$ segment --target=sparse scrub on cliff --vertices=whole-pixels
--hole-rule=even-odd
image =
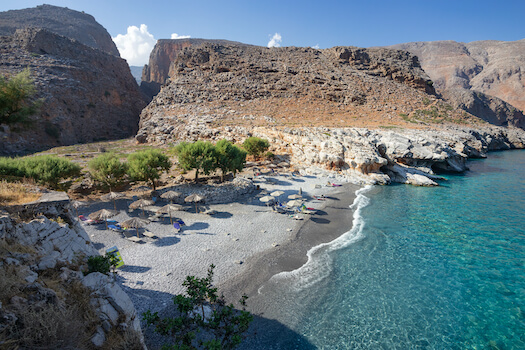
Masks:
[[[10,124],[27,122],[29,117],[37,112],[42,102],[42,101],[33,99],[36,93],[36,89],[30,75],[29,68],[11,77],[0,76],[0,123]]]
[[[245,140],[243,144],[243,148],[245,149],[248,154],[253,156],[257,159],[265,152],[269,149],[269,144],[268,140],[256,137],[250,137]]]
[[[128,168],[127,163],[121,161],[119,157],[114,153],[110,152],[101,155],[91,160],[88,164],[90,173],[92,178],[110,188],[110,190],[122,183],[123,179],[127,172]]]
[[[128,173],[132,179],[140,181],[149,181],[151,184],[154,190],[156,190],[156,184],[155,180],[159,179],[162,172],[167,171],[171,168],[172,165],[168,157],[160,151],[156,149],[148,149],[133,153],[128,156]]]

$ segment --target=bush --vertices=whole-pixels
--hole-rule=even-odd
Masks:
[[[243,146],[244,148],[248,154],[254,156],[256,159],[260,157],[263,153],[267,151],[269,147],[269,143],[268,140],[259,138],[257,137],[249,137],[244,141]]]
[[[253,319],[252,315],[245,309],[247,296],[243,296],[240,301],[243,310],[235,310],[233,304],[226,305],[223,295],[219,296],[217,288],[212,287],[213,276],[215,265],[210,265],[206,279],[192,276],[187,276],[183,284],[186,289],[186,295],[176,295],[173,300],[178,312],[177,317],[169,318],[160,318],[157,312],[151,314],[149,310],[142,315],[148,326],[153,325],[156,332],[164,336],[172,336],[174,342],[173,346],[166,345],[162,348],[171,349],[232,349],[238,346],[242,340],[242,335],[248,328]],[[204,336],[198,337],[197,332]]]
[[[0,158],[0,175],[7,176],[26,177],[34,179],[36,182],[47,185],[53,188],[57,188],[60,181],[67,178],[80,175],[81,167],[78,165],[66,159],[55,156],[47,155],[21,158]]]
[[[246,152],[240,149],[226,140],[221,140],[217,142],[215,147],[217,160],[216,159],[217,167],[221,169],[222,174],[221,175],[222,181],[224,181],[225,174],[229,171],[235,172],[243,170],[246,160]]]
[[[121,183],[128,169],[127,164],[120,161],[119,157],[113,153],[105,153],[91,160],[88,165],[90,170],[90,173],[93,179],[103,184],[108,186],[110,190]]]
[[[42,101],[38,100],[33,100],[33,97],[36,93],[36,89],[30,76],[30,71],[27,69],[10,78],[4,76],[0,77],[0,123],[11,124],[22,122],[27,122],[27,118],[37,112],[41,105]]]
[[[158,150],[154,149],[148,149],[134,153],[133,153],[128,156],[128,173],[133,180],[146,181],[150,181],[154,190],[156,190],[156,185],[155,180],[160,179],[161,172],[168,171],[171,167],[171,163],[168,157]]]
[[[90,256],[87,261],[88,269],[87,274],[94,272],[98,272],[108,275],[111,269],[111,268],[116,266],[117,262],[117,258],[113,255],[105,253],[107,254],[103,256]]]

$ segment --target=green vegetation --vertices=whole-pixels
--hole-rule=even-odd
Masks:
[[[127,172],[128,168],[127,163],[123,163],[115,153],[109,152],[111,153],[105,153],[93,159],[88,163],[89,165],[90,173],[93,179],[109,187],[110,190],[122,183],[122,181]]]
[[[248,154],[253,156],[257,159],[265,152],[269,149],[269,144],[268,140],[259,138],[257,137],[249,137],[244,141],[243,146],[246,151]]]
[[[62,180],[80,175],[81,167],[70,161],[56,156],[44,155],[39,156],[19,158],[0,158],[0,176],[23,177],[32,179],[39,183],[47,185],[53,188],[58,188],[58,185]]]
[[[217,168],[217,153],[214,146],[209,142],[197,141],[193,143],[183,142],[174,147],[175,154],[178,156],[180,167],[186,170],[195,169],[195,181],[197,181],[199,172],[201,172],[207,175],[212,171]]]
[[[10,124],[27,122],[29,117],[37,112],[41,104],[41,100],[34,100],[36,89],[30,76],[30,71],[27,69],[10,78],[3,76],[0,77],[0,123]]]
[[[87,274],[94,272],[99,272],[108,275],[112,267],[114,268],[118,263],[118,259],[114,255],[106,253],[104,256],[89,256],[87,260],[87,264],[88,268]]]
[[[170,170],[172,164],[167,156],[157,149],[147,149],[145,150],[133,153],[128,156],[128,173],[132,179],[142,181],[150,181],[154,190],[156,190],[156,185],[155,180],[160,179],[161,172]]]
[[[242,341],[242,336],[247,330],[253,319],[252,315],[245,309],[247,296],[243,296],[240,301],[243,310],[235,310],[233,304],[227,305],[223,296],[219,296],[218,291],[212,284],[215,265],[210,265],[206,278],[199,278],[188,275],[183,283],[187,293],[174,296],[173,300],[178,312],[176,317],[161,318],[157,312],[151,314],[149,310],[142,315],[148,326],[155,326],[154,331],[164,336],[171,336],[173,340],[173,345],[164,345],[162,349],[182,349],[186,350],[193,349],[235,349]]]
[[[224,182],[224,178],[227,172],[231,171],[235,174],[237,171],[241,171],[244,167],[246,161],[246,157],[247,153],[243,150],[232,144],[227,140],[224,139],[217,142],[216,146],[217,162],[217,166],[221,171],[221,178]]]

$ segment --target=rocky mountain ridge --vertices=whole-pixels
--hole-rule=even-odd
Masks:
[[[17,29],[38,28],[42,28],[59,35],[64,36],[96,49],[98,49],[115,56],[120,57],[118,50],[111,37],[104,27],[99,24],[91,15],[66,8],[44,4],[33,8],[0,12],[0,36],[9,36],[14,34]]]
[[[506,119],[509,125],[515,125],[524,128],[525,122],[516,122],[521,116],[525,108],[525,78],[522,73],[525,69],[525,39],[517,41],[510,42],[490,40],[465,43],[460,43],[452,41],[417,42],[394,45],[389,47],[408,51],[418,56],[422,67],[435,84],[436,89],[456,108],[460,108],[478,116],[485,115],[484,119],[498,125],[505,125]]]

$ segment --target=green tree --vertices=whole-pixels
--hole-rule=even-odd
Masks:
[[[259,138],[257,137],[249,137],[244,141],[243,146],[246,151],[249,155],[253,155],[256,159],[260,157],[260,155],[267,151],[269,148],[269,144],[268,140]]]
[[[242,171],[246,161],[246,152],[237,147],[227,140],[224,139],[217,142],[216,146],[217,158],[217,167],[221,169],[221,180],[224,181],[225,174],[229,171],[235,172],[238,171]]]
[[[33,99],[36,93],[36,89],[31,78],[29,69],[27,69],[10,78],[3,76],[0,77],[0,123],[11,124],[19,122],[27,122],[27,118],[37,112],[41,105],[42,101]]]
[[[57,188],[60,181],[71,177],[75,177],[80,175],[81,170],[80,166],[66,159],[55,156],[47,155],[43,155],[39,156],[21,158],[19,165],[25,177],[29,177],[40,183],[48,185],[53,188]]]
[[[177,145],[174,149],[175,153],[178,157],[180,167],[186,170],[190,170],[195,169],[195,181],[198,181],[199,172],[208,175],[217,168],[217,155],[215,147],[209,142],[197,141],[193,143],[183,142]]]
[[[149,149],[133,153],[128,156],[128,173],[132,179],[151,182],[153,189],[156,190],[156,185],[155,180],[159,179],[162,172],[170,169],[172,164],[167,156],[157,149]]]
[[[120,158],[114,153],[105,153],[91,160],[88,165],[92,176],[95,180],[100,182],[108,186],[110,190],[121,183],[126,173],[128,168],[127,163],[121,162]]]
[[[186,289],[186,294],[176,295],[173,300],[179,314],[175,317],[160,318],[157,312],[151,314],[149,310],[142,315],[148,326],[153,325],[156,332],[164,336],[173,336],[174,345],[165,345],[163,349],[211,349],[215,350],[222,349],[234,349],[241,343],[243,334],[248,328],[253,319],[253,315],[245,309],[247,296],[243,296],[240,301],[242,309],[237,311],[232,304],[227,305],[223,296],[219,296],[218,289],[213,287],[212,283],[215,265],[210,265],[207,276],[203,278],[198,278],[194,276],[187,276],[183,284]]]

